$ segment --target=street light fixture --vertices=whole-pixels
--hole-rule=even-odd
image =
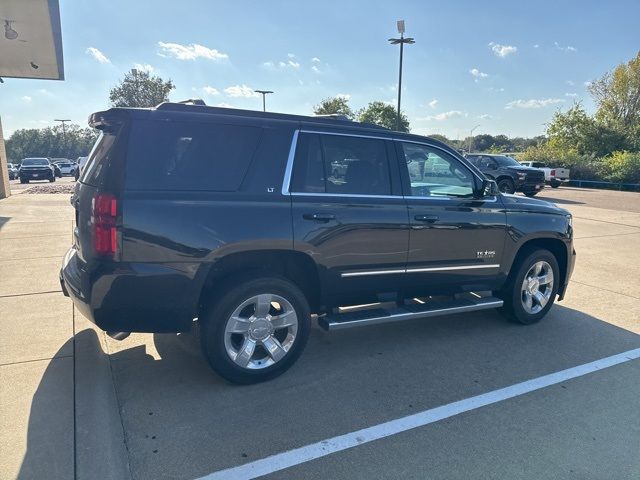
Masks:
[[[473,132],[481,125],[479,124],[475,126],[470,130],[470,135],[468,145],[468,153],[471,153],[471,145],[473,134]]]
[[[70,122],[72,120],[68,119],[54,119],[54,121],[59,122],[61,122],[63,131],[63,140],[66,136],[66,122]]]
[[[275,92],[267,90],[266,90],[253,90],[257,93],[262,94],[263,104],[263,112],[266,112],[266,109],[265,98],[267,94],[271,94]]]
[[[405,26],[404,20],[397,20],[397,29],[400,34],[400,38],[392,38],[388,40],[392,45],[400,45],[399,79],[398,84],[397,118],[396,130],[400,131],[401,119],[401,96],[402,78],[403,56],[403,48],[404,44],[414,44],[415,42],[414,38],[410,37],[404,38]]]

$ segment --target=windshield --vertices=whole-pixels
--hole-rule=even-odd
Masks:
[[[42,166],[49,165],[49,161],[47,159],[41,158],[30,158],[32,159],[27,158],[29,159],[24,159],[22,162],[22,166]]]
[[[497,161],[499,165],[504,166],[521,166],[521,164],[511,157],[502,155],[493,156],[493,158]]]

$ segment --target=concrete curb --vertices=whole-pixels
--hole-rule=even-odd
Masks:
[[[76,479],[130,480],[132,477],[129,469],[128,456],[120,413],[108,355],[101,340],[102,334],[75,311],[76,321],[75,349],[75,417]]]

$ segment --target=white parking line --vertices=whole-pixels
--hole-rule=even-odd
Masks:
[[[199,480],[240,480],[251,479],[272,473],[347,449],[426,425],[469,411],[531,392],[616,365],[640,358],[640,348],[639,348],[550,374],[431,409],[415,414],[390,421],[271,456],[239,466],[215,472],[200,478]]]

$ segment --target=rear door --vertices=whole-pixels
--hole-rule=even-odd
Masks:
[[[294,237],[294,248],[312,257],[319,266],[324,292],[330,301],[353,300],[360,295],[391,292],[396,289],[404,273],[409,237],[407,208],[402,197],[397,162],[391,160],[394,156],[392,140],[380,137],[350,135],[326,132],[304,131],[299,133],[292,170],[290,188],[284,192],[291,194]]]
[[[407,268],[407,281],[419,290],[423,288],[436,292],[461,287],[466,290],[490,290],[499,277],[506,232],[506,216],[499,197],[474,198],[474,192],[480,185],[481,179],[458,159],[448,152],[435,145],[398,141],[396,143],[411,227]]]

